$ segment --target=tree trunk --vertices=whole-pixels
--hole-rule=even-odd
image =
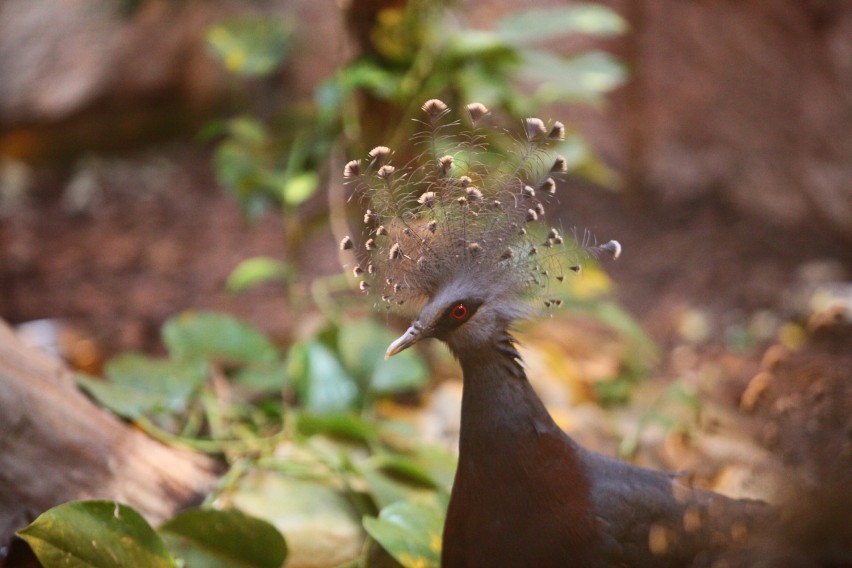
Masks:
[[[9,326],[0,319],[0,489],[0,546],[8,542],[16,530],[24,527],[46,509],[70,500],[81,499],[114,499],[133,506],[154,525],[161,522],[183,507],[198,501],[210,490],[216,478],[213,461],[209,457],[164,446],[91,402],[76,386],[70,370],[46,353],[23,344]]]

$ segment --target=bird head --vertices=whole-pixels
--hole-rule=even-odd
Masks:
[[[427,337],[434,337],[446,342],[454,353],[484,345],[508,329],[512,322],[535,311],[530,308],[538,298],[546,308],[558,307],[562,301],[548,298],[547,291],[553,282],[562,283],[568,274],[579,271],[581,258],[604,250],[617,256],[621,247],[615,240],[596,247],[585,237],[580,243],[545,222],[545,204],[556,197],[556,180],[567,171],[566,160],[554,150],[564,138],[565,127],[558,121],[549,125],[537,118],[527,118],[511,152],[494,152],[482,124],[489,111],[480,103],[467,104],[464,120],[448,120],[449,108],[436,98],[423,105],[422,131],[414,141],[425,148],[420,157],[399,169],[392,163],[393,152],[383,145],[372,149],[364,160],[352,160],[344,167],[344,178],[352,187],[352,195],[367,202],[361,243],[346,236],[339,246],[356,254],[352,269],[364,294],[374,294],[387,309],[416,311],[411,327],[387,349],[388,357]]]
[[[529,305],[516,299],[506,292],[494,291],[488,282],[483,281],[474,274],[469,278],[461,277],[440,289],[435,296],[426,302],[406,332],[388,347],[385,359],[426,338],[433,337],[445,342],[456,355],[467,349],[475,349],[484,345],[493,344],[495,339],[507,330],[512,321],[526,315],[531,310]]]

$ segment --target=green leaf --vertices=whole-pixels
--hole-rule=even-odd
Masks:
[[[46,567],[113,568],[117,566],[156,568],[164,567],[174,568],[176,565],[161,539],[141,516],[130,507],[111,501],[76,501],[57,506],[40,515],[32,524],[16,533],[29,544],[41,564]]]
[[[349,322],[341,326],[338,336],[338,343],[341,359],[348,370],[354,375],[375,394],[387,394],[420,388],[426,383],[428,376],[428,369],[420,356],[413,350],[403,352],[387,360],[383,359],[387,348],[396,337],[387,329],[368,317],[360,320]]]
[[[303,407],[309,412],[320,414],[345,412],[353,408],[358,398],[358,389],[354,380],[345,370],[333,352],[317,340],[312,342],[294,344],[288,356],[288,371],[293,379]]]
[[[406,568],[440,568],[440,560],[444,514],[437,502],[418,503],[401,500],[382,509],[378,518],[364,517],[363,524],[365,529],[391,556]]]
[[[78,372],[75,377],[77,384],[102,406],[120,416],[131,420],[142,416],[152,408],[158,406],[161,401],[157,398],[153,400],[149,397],[135,391],[131,388],[115,385],[109,382]]]
[[[428,471],[420,464],[415,460],[401,455],[385,454],[377,458],[377,463],[380,468],[398,478],[404,479],[409,482],[433,489],[437,488],[437,485]]]
[[[163,328],[163,339],[174,359],[185,361],[210,360],[223,360],[227,362],[246,363],[261,361],[273,362],[280,359],[280,353],[273,343],[262,333],[249,325],[229,315],[214,312],[188,311],[167,321]]]
[[[222,119],[210,120],[202,126],[196,136],[196,139],[200,142],[210,142],[219,137],[223,136],[227,133],[228,127],[227,129],[228,124],[226,120]]]
[[[118,356],[110,360],[105,367],[105,375],[110,380],[104,381],[81,374],[77,375],[77,383],[88,392],[104,406],[121,416],[132,419],[148,413],[164,411],[181,413],[186,409],[189,399],[203,383],[206,371],[203,365],[187,362],[179,362],[163,359],[154,359],[141,354],[127,353]]]
[[[350,90],[340,81],[339,77],[332,76],[320,82],[315,89],[313,98],[316,109],[317,124],[329,126],[340,116],[341,109],[346,102],[346,97],[350,95]],[[346,73],[345,69],[340,73]]]
[[[251,469],[231,486],[221,499],[247,513],[269,521],[283,534],[288,544],[289,562],[315,566],[334,566],[358,556],[363,537],[361,531],[360,521],[347,497],[340,491],[316,481],[297,479],[276,471],[260,469]]]
[[[160,527],[159,531],[176,558],[183,561],[185,566],[211,568],[280,568],[287,557],[287,548],[284,538],[272,524],[236,510],[196,509],[183,512]]]
[[[428,473],[432,482],[449,495],[454,479],[457,466],[457,456],[453,453],[440,447],[429,445],[423,445],[418,447],[415,455],[411,459],[421,468]]]
[[[285,204],[295,207],[301,204],[313,195],[318,187],[319,183],[319,176],[314,172],[308,171],[289,177],[281,190],[281,195]]]
[[[411,483],[390,474],[382,469],[380,463],[371,462],[353,465],[366,484],[370,494],[379,508],[387,506],[398,501],[422,500],[435,494],[434,489],[428,488],[421,484]]]
[[[231,378],[234,384],[240,385],[252,392],[261,395],[273,394],[281,392],[288,384],[288,375],[285,361],[277,362],[262,362],[252,363],[232,374]]]
[[[259,154],[260,150],[249,148],[234,140],[226,140],[217,147],[213,157],[213,164],[217,182],[226,189],[240,204],[244,210],[263,209],[259,204],[266,207],[271,201],[270,197],[266,195],[267,189],[261,179],[265,172],[260,163],[266,159]]]
[[[259,120],[250,116],[239,116],[232,119],[227,122],[227,131],[234,139],[246,145],[253,145],[257,146],[266,144],[268,141],[268,135],[266,126]]]
[[[445,56],[451,60],[475,61],[481,64],[494,64],[498,62],[512,63],[517,61],[517,50],[507,44],[501,37],[494,33],[480,30],[467,29],[460,33],[453,34],[447,44]]]
[[[272,169],[274,165],[274,158],[268,133],[265,125],[252,117],[242,116],[228,121],[226,127],[228,135],[217,147],[213,156],[213,166],[218,183],[228,190],[250,216],[262,213],[265,209],[278,194],[277,186],[270,187],[269,183],[265,178],[276,175]]]
[[[541,104],[546,104],[555,102],[576,100],[590,102],[597,102],[602,95],[621,85],[627,77],[624,67],[612,55],[599,51],[593,51],[570,57],[563,57],[549,52],[534,50],[523,50],[523,63],[519,68],[519,73],[522,78],[539,85],[535,95]]]
[[[539,42],[575,33],[602,36],[610,36],[622,34],[626,31],[627,25],[624,19],[611,9],[598,4],[573,4],[569,6],[563,6],[548,8],[542,8],[509,14],[499,21],[496,26],[497,33],[504,41],[517,45]]]
[[[291,272],[290,267],[281,261],[268,257],[254,257],[243,261],[231,272],[226,283],[226,289],[231,292],[238,292],[264,282],[285,280]]]
[[[214,153],[212,160],[217,182],[237,195],[244,179],[256,169],[254,158],[244,147],[232,140],[226,140],[219,145]]]
[[[370,390],[377,394],[388,394],[421,388],[427,383],[428,375],[428,368],[416,351],[405,351],[378,365],[370,380]]]
[[[498,108],[514,92],[511,87],[511,83],[507,81],[505,74],[493,74],[488,70],[476,65],[467,65],[458,75],[455,86],[462,95],[462,100],[471,100],[480,102],[488,108]]]
[[[301,413],[298,418],[298,429],[301,434],[308,436],[319,434],[323,434],[345,438],[349,438],[365,442],[370,442],[377,439],[378,435],[376,426],[372,423],[351,415],[345,414],[313,415],[313,414]]]
[[[602,406],[606,408],[621,404],[627,403],[630,399],[634,383],[627,378],[617,378],[609,381],[598,381],[592,384],[596,396]]]
[[[289,50],[291,44],[292,28],[281,19],[266,17],[227,20],[211,27],[206,34],[207,45],[214,55],[218,57],[230,72],[246,76],[262,76],[275,71],[282,63]]]
[[[371,93],[382,99],[392,100],[398,97],[401,88],[402,76],[394,73],[379,65],[367,59],[361,59],[356,61],[342,70],[341,83],[344,89],[349,92],[362,89]]]

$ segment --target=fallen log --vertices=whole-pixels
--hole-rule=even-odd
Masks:
[[[166,446],[96,405],[76,387],[72,371],[48,353],[23,344],[11,328],[0,319],[0,548],[7,544],[17,530],[26,526],[42,512],[58,504],[77,499],[113,499],[132,506],[155,526],[179,510],[198,502],[211,490],[216,478],[214,461],[207,456]]]

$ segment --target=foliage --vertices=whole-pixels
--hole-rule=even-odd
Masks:
[[[278,281],[287,281],[292,276],[292,272],[287,265],[275,259],[267,257],[254,257],[241,262],[232,272],[226,283],[226,289],[231,292],[240,292],[263,282]]]
[[[320,147],[307,131],[299,131],[289,139],[282,139],[281,135],[271,132],[267,125],[256,119],[248,116],[238,116],[209,129],[205,135],[222,134],[224,138],[219,142],[213,157],[213,163],[218,180],[242,206],[249,218],[256,218],[266,211],[271,204],[281,205],[288,214],[311,197],[319,186],[319,178],[313,169],[315,161],[310,159],[315,153],[309,149]]]
[[[384,547],[404,568],[413,568],[440,567],[441,542],[444,512],[440,504],[433,502],[422,503],[407,501],[398,501],[382,509],[378,518],[368,517],[364,519],[364,526],[368,533]]]
[[[280,568],[286,558],[287,546],[283,537],[270,523],[235,510],[193,509],[181,513],[161,526],[158,531],[172,554],[186,566],[225,567],[232,566],[266,568]]]
[[[41,564],[49,568],[55,566],[113,568],[117,566],[138,566],[172,568],[179,566],[206,567],[280,568],[286,558],[287,546],[281,534],[269,523],[234,510],[200,509],[185,511],[163,525],[156,532],[132,507],[109,501],[76,501],[57,506],[43,513],[30,525],[17,534],[30,545]]]
[[[268,18],[239,18],[223,21],[213,26],[207,31],[206,40],[209,48],[224,64],[228,71],[246,77],[267,75],[279,68],[291,48],[292,28],[286,21]]]
[[[426,366],[414,350],[383,365],[384,348],[394,337],[386,328],[366,318],[339,326],[330,324],[317,336],[295,342],[285,354],[260,331],[232,317],[212,312],[185,312],[165,322],[162,336],[169,355],[161,359],[133,353],[118,356],[107,362],[104,380],[80,374],[78,384],[105,406],[165,441],[227,456],[232,469],[211,501],[248,511],[273,522],[293,507],[292,491],[284,491],[281,503],[273,498],[275,487],[301,479],[300,492],[315,496],[301,505],[304,516],[317,509],[321,502],[337,503],[333,517],[372,515],[396,501],[442,492],[447,495],[456,461],[447,453],[423,446],[398,423],[374,418],[374,398],[422,388],[426,379]],[[79,509],[55,510],[23,532],[51,543],[42,554],[51,565],[81,552],[76,548],[97,535],[111,546],[109,536],[118,530],[131,532],[122,536],[137,544],[145,554],[155,554],[163,545],[150,531],[144,544],[136,534],[147,526],[128,509],[132,525],[117,524],[94,504]],[[230,544],[241,542],[245,526],[236,515],[221,527],[229,532],[203,542],[195,517],[180,516],[161,526],[159,533],[172,555],[190,558],[200,566],[222,566]],[[82,533],[65,534],[71,529],[53,518],[58,514],[61,521],[69,514],[87,514],[92,520],[74,524]],[[278,456],[282,444],[293,448],[293,455]],[[266,482],[257,485],[258,472],[267,472]],[[168,556],[161,554],[163,565],[171,565]]]
[[[492,32],[460,24],[457,13],[448,11],[444,3],[411,0],[403,5],[383,10],[371,36],[375,53],[363,55],[343,66],[317,87],[312,103],[286,109],[277,121],[262,121],[250,114],[237,116],[208,130],[208,135],[221,135],[213,160],[218,180],[237,200],[251,218],[263,213],[271,204],[281,206],[290,223],[297,222],[292,211],[316,192],[319,182],[315,172],[323,165],[335,140],[342,136],[351,148],[382,142],[395,147],[408,138],[411,112],[421,101],[437,96],[449,101],[480,102],[493,109],[504,109],[517,118],[531,115],[545,105],[563,102],[600,103],[602,96],[621,84],[627,75],[618,60],[598,49],[567,56],[536,47],[543,42],[577,34],[609,37],[624,32],[625,22],[610,9],[594,4],[578,4],[512,13],[499,20]],[[292,29],[260,19],[221,23],[208,32],[208,46],[225,67],[240,75],[268,76],[285,64]],[[365,95],[389,105],[396,120],[390,130],[382,133],[384,140],[364,140],[364,127],[356,121],[358,100]],[[573,172],[604,184],[610,184],[614,176],[589,150],[578,133],[569,130],[568,139],[577,152]]]
[[[168,349],[168,358],[157,358],[131,353],[120,355],[107,362],[105,370],[106,381],[84,375],[78,377],[79,384],[108,409],[128,419],[148,420],[167,430],[166,434],[186,436],[189,444],[207,429],[206,442],[225,444],[246,423],[267,432],[289,408],[278,400],[282,392],[290,392],[296,399],[299,409],[318,415],[365,412],[376,396],[405,392],[422,387],[426,379],[426,366],[414,351],[383,364],[383,348],[395,338],[390,331],[367,319],[339,326],[329,323],[326,329],[316,337],[294,343],[286,355],[262,332],[228,315],[212,312],[186,312],[167,321],[163,327],[163,341]],[[228,389],[227,402],[218,390]]]

